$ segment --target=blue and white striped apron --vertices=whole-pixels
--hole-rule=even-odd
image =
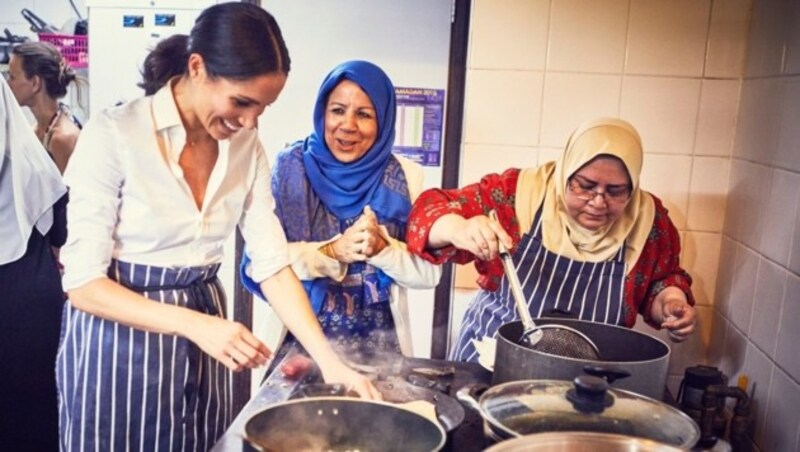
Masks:
[[[150,333],[97,317],[73,308],[67,303],[64,310],[61,338],[56,364],[60,426],[60,445],[62,451],[206,451],[215,443],[232,421],[231,404],[230,373],[226,367],[205,353],[187,339],[173,335]],[[171,269],[112,261],[109,271],[110,278],[156,302],[170,304],[221,317],[225,317],[225,296],[220,282],[216,276],[220,264],[201,267]]]
[[[612,260],[600,262],[584,262],[570,259],[547,250],[542,243],[541,208],[536,214],[531,230],[523,236],[512,258],[530,311],[533,318],[548,317],[566,317],[618,325],[624,325],[626,306],[623,301],[625,276],[624,245]],[[499,326],[519,319],[507,279],[504,275],[499,288],[496,292],[481,289],[466,310],[458,339],[450,354],[450,359],[477,362],[478,356],[471,339],[479,340],[486,336],[494,338]]]

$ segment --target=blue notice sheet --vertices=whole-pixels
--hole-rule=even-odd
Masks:
[[[441,153],[445,90],[418,88],[396,87],[397,108],[396,119],[396,131],[393,152],[404,156],[424,166],[441,166]]]

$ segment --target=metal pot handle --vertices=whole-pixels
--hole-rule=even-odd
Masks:
[[[490,387],[484,384],[468,384],[458,390],[455,397],[461,402],[479,413],[483,418],[483,412],[477,399]]]
[[[623,368],[598,365],[588,365],[583,367],[583,371],[587,374],[605,379],[609,384],[613,384],[617,380],[626,378],[631,376],[631,372]]]

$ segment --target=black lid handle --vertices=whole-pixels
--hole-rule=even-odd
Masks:
[[[600,413],[613,404],[613,398],[608,392],[609,386],[608,382],[602,378],[588,375],[582,375],[574,378],[574,388],[567,391],[566,396],[576,410],[583,413]]]

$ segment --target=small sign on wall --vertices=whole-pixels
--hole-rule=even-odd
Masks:
[[[444,111],[444,98],[445,90],[421,88],[395,87],[397,104],[395,137],[393,152],[404,156],[424,166],[441,166],[441,147]]]

